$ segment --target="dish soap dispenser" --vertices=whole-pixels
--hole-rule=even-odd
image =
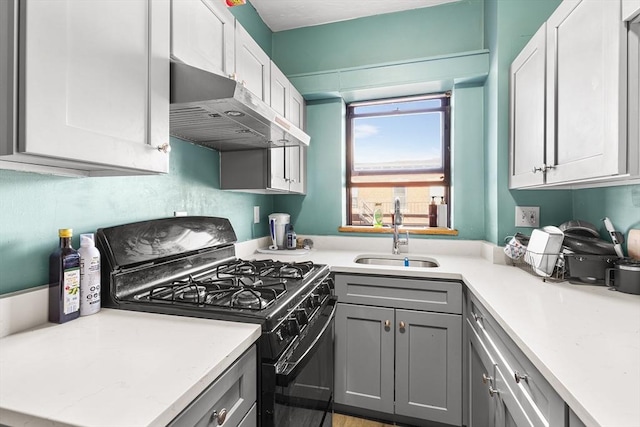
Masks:
[[[373,220],[373,226],[376,227],[381,227],[383,226],[383,222],[382,203],[377,202],[379,203],[375,203],[374,209]]]

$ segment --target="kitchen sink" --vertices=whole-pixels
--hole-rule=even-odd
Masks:
[[[409,263],[408,267],[417,267],[428,268],[439,267],[438,263],[434,258],[415,256],[407,254],[393,255],[384,255],[380,254],[376,255],[370,255],[360,255],[355,258],[354,262],[360,264],[378,265],[397,266],[405,266],[405,258],[407,258]]]

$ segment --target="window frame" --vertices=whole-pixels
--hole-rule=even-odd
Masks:
[[[356,188],[377,187],[444,187],[444,198],[448,205],[447,214],[447,225],[450,226],[451,208],[451,91],[442,93],[421,95],[400,97],[350,103],[346,105],[346,183],[345,181],[347,203],[346,204],[347,210],[346,214],[347,226],[351,226],[353,222],[352,190]],[[352,183],[352,176],[391,175],[399,175],[399,171],[361,171],[354,175],[353,154],[354,148],[353,127],[354,119],[365,117],[379,117],[399,114],[394,112],[357,114],[353,111],[359,106],[415,101],[441,98],[441,107],[412,110],[404,114],[443,112],[443,150],[442,154],[443,164],[442,170],[436,170],[435,173],[442,173],[444,179],[436,181],[424,181],[426,180],[399,182],[374,182]],[[402,171],[402,175],[434,173],[434,169],[426,170]]]

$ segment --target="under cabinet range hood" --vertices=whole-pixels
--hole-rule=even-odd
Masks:
[[[308,135],[275,112],[272,108],[237,81],[181,63],[171,62],[170,93],[170,132],[172,136],[221,151],[263,148],[282,146],[301,145],[308,146],[310,139]]]

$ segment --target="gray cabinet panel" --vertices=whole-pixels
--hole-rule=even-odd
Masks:
[[[376,305],[398,308],[461,314],[462,286],[459,282],[449,282],[426,279],[418,279],[396,278],[380,276],[354,275],[336,275],[336,293],[341,302]]]
[[[336,403],[389,413],[393,413],[394,391],[393,387],[394,377],[394,333],[392,327],[385,327],[385,323],[394,324],[394,309],[341,304],[336,309],[336,337],[335,341],[336,355],[336,384],[335,399]]]
[[[211,425],[214,412],[220,413],[224,408],[228,414],[224,425],[237,426],[241,422],[248,426],[255,425],[256,419],[254,414],[253,423],[245,417],[257,400],[257,360],[256,349],[254,345],[230,367],[199,396],[180,414],[168,425],[172,427],[202,427]]]
[[[485,427],[494,425],[496,409],[496,403],[491,397],[488,392],[488,385],[489,377],[493,377],[493,362],[488,352],[478,338],[476,333],[468,328],[468,334],[469,338],[467,342],[468,360],[467,370],[468,376],[467,383],[468,387],[469,423],[469,427]]]
[[[462,355],[461,316],[447,314],[418,312],[403,310],[396,310],[396,414],[457,425],[461,424]]]

